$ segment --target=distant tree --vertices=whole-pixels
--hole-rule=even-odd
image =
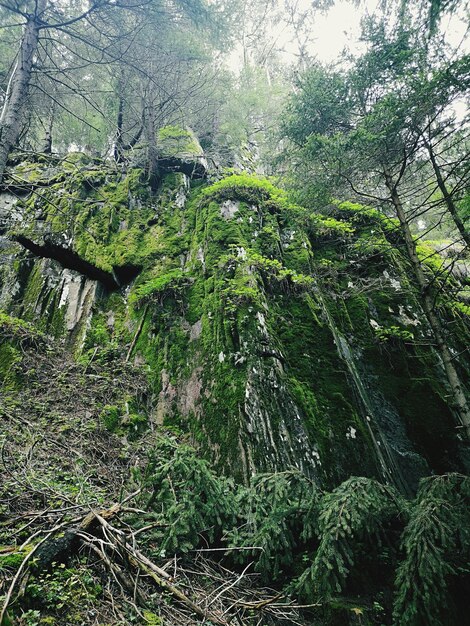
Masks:
[[[78,34],[74,29],[77,24],[87,22],[91,30],[95,29],[90,19],[99,12],[112,9],[133,7],[138,1],[94,0],[83,3],[73,2],[67,5],[59,4],[50,0],[28,0],[21,2],[14,0],[6,0],[0,3],[1,15],[22,28],[21,40],[14,64],[10,72],[0,117],[0,184],[2,181],[8,156],[18,140],[21,130],[24,110],[32,80],[33,70],[39,54],[39,46],[43,35],[52,38],[65,35],[70,38],[88,39],[88,35]],[[104,44],[97,39],[91,44],[97,47]]]
[[[160,107],[163,101],[181,104],[190,89],[182,76],[189,76],[188,63],[201,58],[201,53],[194,46],[194,37],[189,32],[188,23],[195,24],[208,40],[221,28],[232,1],[214,4],[209,11],[204,0],[191,1],[185,0],[92,0],[58,3],[51,0],[28,0],[24,2],[6,0],[0,3],[0,27],[21,30],[21,38],[15,61],[10,68],[0,69],[4,74],[5,91],[0,120],[0,184],[3,177],[8,156],[22,135],[25,120],[28,119],[28,139],[34,139],[33,129],[43,136],[34,142],[49,151],[52,141],[52,109],[55,124],[64,121],[66,137],[77,120],[94,134],[92,144],[108,142],[108,132],[114,134],[116,159],[122,160],[125,148],[134,144],[145,127],[142,122],[154,113],[156,119],[147,123],[148,128],[158,122],[156,113],[149,110],[150,105]],[[32,95],[40,106],[31,106]],[[141,108],[142,96],[147,98],[145,107]],[[128,126],[125,118],[131,113]]]

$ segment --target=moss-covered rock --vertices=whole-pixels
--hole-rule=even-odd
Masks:
[[[7,239],[14,264],[8,265],[18,287],[7,308],[46,333],[65,339],[83,362],[106,363],[116,355],[144,366],[153,398],[150,421],[187,433],[220,470],[245,480],[253,472],[299,468],[322,485],[332,486],[353,474],[376,476],[407,491],[414,489],[420,476],[432,470],[460,469],[460,448],[442,374],[406,261],[400,251],[397,224],[372,208],[350,203],[333,204],[325,215],[296,205],[270,180],[253,175],[230,175],[210,185],[192,182],[180,171],[166,174],[157,193],[150,195],[138,168],[121,173],[107,164],[70,154],[64,163],[22,164],[16,170],[35,190],[22,199],[11,219],[10,235],[22,234],[43,245],[53,241],[112,277],[116,282],[112,289],[53,259],[36,259]],[[107,406],[100,419],[108,429],[125,438],[143,432],[148,422],[136,409]],[[170,126],[159,131],[159,146],[170,157],[202,156],[190,132]],[[440,313],[462,326],[461,341],[466,341],[463,302],[441,297]],[[434,249],[419,249],[425,263],[441,263]],[[14,356],[9,347],[2,368],[11,372]]]

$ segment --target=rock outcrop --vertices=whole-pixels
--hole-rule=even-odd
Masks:
[[[46,333],[64,341],[72,352],[98,361],[115,350],[145,369],[152,395],[148,419],[150,424],[162,423],[190,434],[194,443],[223,471],[245,481],[253,472],[298,468],[320,485],[331,488],[352,474],[374,476],[412,493],[421,477],[434,471],[457,471],[465,465],[466,453],[449,406],[441,366],[433,348],[405,258],[400,254],[396,225],[373,209],[347,203],[330,207],[328,216],[295,206],[265,178],[234,174],[211,184],[204,182],[206,166],[196,148],[180,147],[174,130],[160,136],[166,172],[157,195],[150,193],[138,166],[125,171],[79,155],[39,163],[21,162],[10,171],[11,188],[0,195],[1,238],[0,303],[4,312],[32,323]],[[451,300],[441,313],[460,329],[461,345],[454,345],[457,363],[468,335],[460,310]]]

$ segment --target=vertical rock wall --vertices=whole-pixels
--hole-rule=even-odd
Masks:
[[[244,480],[253,471],[274,471],[297,467],[328,488],[352,474],[372,475],[412,492],[419,477],[435,469],[441,471],[460,469],[465,456],[446,397],[444,380],[406,265],[395,244],[398,232],[374,210],[348,204],[332,207],[329,218],[294,206],[269,181],[249,176],[230,176],[212,185],[192,181],[182,172],[167,173],[157,195],[150,195],[137,168],[126,174],[78,155],[64,164],[22,164],[16,170],[32,191],[1,195],[1,308],[11,314],[36,323],[42,330],[64,341],[80,358],[132,360],[146,371],[153,399],[149,421],[189,434],[202,451],[222,470]],[[42,258],[13,240],[26,236],[43,255],[54,251],[55,258]],[[447,313],[465,341],[465,323],[450,305]]]

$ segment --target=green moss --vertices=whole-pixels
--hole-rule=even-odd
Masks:
[[[374,223],[381,226],[386,231],[391,231],[396,230],[399,226],[399,221],[395,218],[391,218],[373,207],[347,201],[343,202],[335,201],[334,205],[338,214],[342,214],[347,215],[350,220],[357,223],[369,225]]]
[[[122,435],[126,434],[131,441],[137,438],[148,428],[148,421],[146,416],[139,408],[133,398],[127,398],[121,405],[105,405],[102,410],[100,416],[100,420],[105,428],[110,432],[115,434]]]
[[[48,311],[47,317],[45,314],[47,321],[46,326],[46,330],[48,334],[55,338],[59,338],[65,335],[66,331],[66,322],[65,324],[66,309],[66,305],[59,306],[59,294],[54,290],[52,290],[48,299],[46,308]]]
[[[184,156],[202,156],[202,150],[194,134],[190,131],[177,126],[166,126],[158,130],[157,135],[157,148],[160,153],[165,156],[183,157]]]
[[[42,333],[38,331],[36,327],[31,323],[20,318],[14,317],[0,311],[0,334],[10,337],[19,339],[27,337],[34,339],[43,339],[44,337]]]
[[[314,281],[313,277],[302,274],[285,267],[278,261],[274,259],[269,259],[258,254],[250,252],[248,251],[247,262],[266,275],[273,278],[279,282],[287,284],[294,289],[309,289],[314,285]]]
[[[74,170],[76,166],[81,165],[87,165],[92,162],[92,158],[88,155],[82,152],[69,152],[64,158],[61,163],[62,167],[65,169],[69,168]]]
[[[3,343],[0,346],[0,380],[1,386],[4,392],[13,391],[19,387],[20,383],[19,375],[15,368],[15,365],[21,362],[21,352],[13,346],[7,343]]]
[[[249,202],[263,199],[282,200],[286,201],[287,196],[284,191],[274,186],[268,179],[259,176],[244,174],[234,174],[223,179],[204,189],[203,194],[205,197],[223,199],[243,199]]]
[[[22,298],[22,304],[23,316],[28,320],[34,320],[35,318],[36,309],[42,290],[43,290],[44,280],[41,270],[40,263],[36,263],[32,271],[29,276]]]
[[[25,558],[31,550],[33,546],[29,546],[22,551],[16,551],[4,554],[0,554],[0,573],[7,571],[15,571],[18,569]]]
[[[416,245],[416,250],[419,260],[430,269],[433,273],[438,274],[441,272],[444,265],[444,261],[440,255],[436,252],[432,246],[425,242],[421,242]]]
[[[162,624],[162,620],[159,616],[152,612],[148,610],[144,610],[143,612],[143,616],[146,624],[150,626],[159,626]]]
[[[113,433],[117,432],[121,423],[122,410],[118,406],[107,404],[101,412],[100,419],[102,420],[104,427],[108,430]]]
[[[337,236],[348,236],[354,233],[355,229],[350,222],[343,220],[338,220],[332,217],[327,217],[320,214],[309,214],[309,227],[314,236],[318,237],[322,237],[326,236],[330,237]]]
[[[450,308],[454,311],[465,316],[470,317],[470,306],[462,302],[456,301],[453,302],[449,304]]]
[[[139,170],[131,170],[121,181],[107,165],[90,164],[70,169],[70,175],[62,184],[55,183],[27,205],[33,216],[41,212],[52,229],[72,237],[77,251],[86,259],[107,270],[126,263],[138,265],[142,272],[128,289],[97,297],[87,329],[83,359],[84,365],[127,356],[146,370],[152,397],[163,400],[161,417],[180,432],[188,432],[220,469],[241,476],[240,447],[245,445],[260,466],[267,461],[246,432],[245,395],[252,366],[261,370],[265,380],[273,380],[273,388],[255,390],[272,422],[275,444],[282,450],[283,443],[276,430],[282,417],[302,420],[312,447],[321,455],[320,481],[331,486],[352,473],[376,474],[373,445],[361,414],[362,407],[345,363],[339,356],[332,331],[334,325],[351,346],[365,381],[397,409],[413,440],[425,439],[423,448],[435,467],[444,462],[430,436],[431,425],[436,426],[437,414],[426,394],[445,412],[445,404],[431,348],[418,351],[413,344],[426,339],[426,328],[402,325],[398,313],[400,304],[420,317],[419,303],[407,278],[409,264],[393,242],[397,238],[396,223],[372,208],[345,202],[334,206],[328,216],[290,203],[288,195],[266,178],[234,174],[212,185],[191,189],[184,208],[175,199],[185,183],[181,174],[167,174],[157,195],[149,197]],[[100,421],[111,432],[131,438],[140,436],[148,426],[143,408],[124,400],[105,406]],[[49,317],[47,324],[58,329],[64,321],[57,312],[57,296],[44,294],[39,262],[26,285],[25,312],[32,320],[39,302]],[[409,408],[403,400],[411,374],[418,379],[420,370],[425,381],[411,381],[418,402],[408,396]],[[386,281],[384,269],[399,279],[401,287],[397,293]],[[452,443],[443,433],[449,427],[445,417],[445,426],[436,429],[445,445]],[[169,138],[187,138],[183,130],[166,131]],[[220,205],[227,199],[236,204],[233,214]],[[455,324],[465,310],[453,308]],[[372,318],[381,326],[376,333],[369,322]],[[257,314],[262,314],[266,327],[261,330]],[[281,356],[277,362],[268,354],[273,350]],[[352,428],[356,433],[355,439],[347,438]],[[324,314],[327,306],[332,320]]]
[[[165,274],[147,278],[136,286],[131,295],[130,300],[131,304],[138,302],[144,302],[157,296],[162,298],[167,294],[178,291],[183,287],[187,280],[181,269],[174,269]]]

